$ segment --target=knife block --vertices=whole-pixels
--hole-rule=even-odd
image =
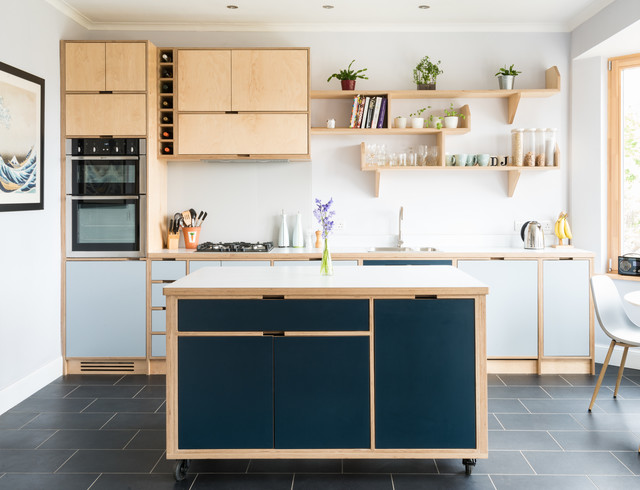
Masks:
[[[178,249],[179,243],[179,237],[180,237],[179,233],[172,233],[168,232],[167,237],[167,249],[173,250]]]

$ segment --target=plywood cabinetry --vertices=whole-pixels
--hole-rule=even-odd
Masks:
[[[146,91],[146,43],[106,43],[105,47],[106,55],[106,90],[111,91]]]
[[[222,112],[231,110],[231,50],[179,50],[177,66],[178,81],[177,102],[178,110],[184,112]]]
[[[129,136],[146,135],[146,94],[67,94],[65,112],[67,137],[78,136],[95,136],[108,135]]]

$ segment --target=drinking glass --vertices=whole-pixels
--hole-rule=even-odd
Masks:
[[[426,165],[427,153],[427,146],[425,145],[419,145],[418,149],[417,158],[417,165],[421,166],[425,166]]]
[[[394,152],[393,152],[389,154],[389,166],[394,166],[398,165],[398,155]]]

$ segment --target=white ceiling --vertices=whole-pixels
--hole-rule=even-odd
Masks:
[[[270,0],[45,0],[88,29],[105,30],[181,30],[246,31],[487,31],[568,32],[615,0]],[[238,5],[236,10],[227,9],[226,5]],[[429,5],[430,9],[419,9],[417,5]],[[334,9],[324,9],[322,5],[333,5]]]

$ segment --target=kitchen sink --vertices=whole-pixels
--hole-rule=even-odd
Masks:
[[[411,247],[374,247],[370,249],[369,248],[368,252],[434,252],[438,250],[433,247],[409,248]]]

